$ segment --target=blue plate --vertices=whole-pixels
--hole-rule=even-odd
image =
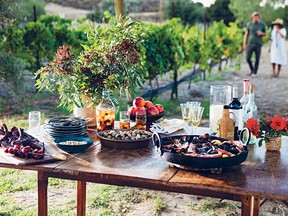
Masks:
[[[58,138],[54,140],[58,148],[69,153],[79,153],[84,151],[90,147],[93,143],[93,140],[89,138],[85,137],[61,137],[63,138]],[[86,144],[74,145],[60,144],[61,142],[65,142],[67,141],[82,141],[86,142]]]

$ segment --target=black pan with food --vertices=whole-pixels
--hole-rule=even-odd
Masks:
[[[152,139],[155,145],[160,148],[161,158],[173,164],[188,167],[204,169],[217,168],[221,168],[228,167],[240,164],[245,161],[248,155],[248,150],[246,146],[240,141],[229,141],[225,139],[213,136],[207,134],[202,136],[191,135],[187,135],[162,137],[158,134],[154,132]]]

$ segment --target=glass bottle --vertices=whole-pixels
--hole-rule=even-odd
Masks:
[[[96,114],[97,130],[100,131],[112,129],[114,129],[114,125],[116,109],[113,101],[110,97],[110,90],[106,89],[104,89],[102,93],[102,97],[101,101],[97,107],[96,108]]]
[[[254,101],[254,85],[251,85],[250,88],[248,103],[246,105],[244,111],[244,122],[246,122],[249,118],[253,118],[257,119],[258,117],[258,109]]]
[[[243,82],[243,95],[241,99],[240,98],[240,102],[242,106],[242,112],[240,112],[239,124],[239,128],[237,129],[242,130],[244,127],[244,111],[249,99],[249,79],[244,79]]]
[[[243,111],[245,107],[248,102],[249,96],[249,79],[244,79],[243,82],[243,95],[241,99],[240,100],[240,101],[242,105],[242,107]]]
[[[258,117],[258,109],[254,101],[254,85],[251,85],[250,87],[248,103],[247,104],[245,107],[244,112],[244,122],[247,122],[248,119],[251,118],[257,119]],[[256,138],[256,137],[251,134],[251,138],[249,144],[255,144],[257,139]]]
[[[234,140],[234,122],[230,117],[229,106],[225,105],[223,108],[222,118],[219,119],[217,123],[217,136],[223,138],[230,140]]]
[[[238,135],[239,123],[242,117],[241,113],[242,111],[242,106],[240,101],[238,97],[238,87],[234,86],[233,89],[233,98],[231,102],[230,102],[228,106],[229,106],[229,112],[234,114],[235,119],[234,132],[234,140],[238,140]]]

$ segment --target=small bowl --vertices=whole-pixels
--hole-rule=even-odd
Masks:
[[[93,140],[89,138],[83,137],[67,137],[63,138],[58,138],[53,141],[55,142],[57,147],[64,151],[68,152],[69,153],[80,153],[84,151],[90,147],[93,144]],[[67,141],[86,142],[86,144],[78,144],[72,145],[66,144],[62,144],[60,143],[65,142]]]

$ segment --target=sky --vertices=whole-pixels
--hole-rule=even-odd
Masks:
[[[191,0],[196,3],[196,2],[200,2],[206,7],[208,7],[216,1],[214,0]]]

